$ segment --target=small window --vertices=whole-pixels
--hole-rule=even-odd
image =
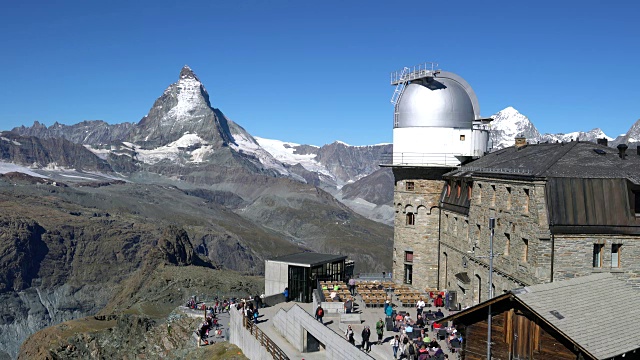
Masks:
[[[460,135],[460,141],[465,141],[465,135]]]
[[[511,187],[506,187],[507,195],[507,205],[506,203],[507,210],[510,210],[512,205],[512,191]]]
[[[529,247],[528,239],[522,239],[523,245],[523,252],[522,261],[526,263],[527,261],[528,263]]]
[[[411,213],[407,213],[406,216],[406,225],[415,225],[415,214]]]
[[[593,267],[597,268],[601,268],[602,266],[602,259],[603,259],[602,255],[604,247],[604,244],[594,244],[593,247]]]
[[[413,262],[413,251],[405,251],[405,262]]]
[[[476,197],[477,201],[476,202],[477,204],[481,204],[482,196],[482,184],[477,184],[478,190],[476,192]]]
[[[449,182],[447,182],[446,195],[448,197],[450,196],[451,190],[451,183]]]
[[[414,191],[414,182],[406,182],[406,191]]]
[[[461,194],[461,183],[460,181],[456,181],[456,198],[459,198]]]
[[[611,255],[611,267],[614,268],[619,268],[620,266],[620,252],[622,245],[623,244],[612,244]]]
[[[527,213],[529,212],[530,198],[530,194],[529,189],[524,189],[525,196],[523,210],[526,214]]]
[[[471,201],[472,193],[473,188],[471,183],[470,182],[467,186],[467,199]]]
[[[412,272],[413,266],[411,265],[405,264],[404,267],[405,272],[404,277],[404,283],[407,284],[412,284]]]
[[[495,185],[491,185],[492,193],[492,197],[490,206],[493,207],[495,207],[496,203],[496,187]]]
[[[510,245],[510,243],[511,237],[509,233],[504,233],[506,241],[505,244],[504,255],[507,256],[509,255]]]

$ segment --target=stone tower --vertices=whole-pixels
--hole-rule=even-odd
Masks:
[[[380,166],[391,167],[394,175],[394,204],[396,212],[394,224],[393,279],[398,284],[407,284],[417,290],[438,289],[439,253],[439,204],[444,183],[441,176],[462,164],[485,154],[488,150],[489,133],[488,124],[491,119],[480,119],[478,102],[474,92],[466,81],[455,74],[435,69],[435,64],[428,63],[391,73],[391,84],[397,86],[391,101],[395,104],[393,136],[393,155]]]

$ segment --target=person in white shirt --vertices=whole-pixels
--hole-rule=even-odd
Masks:
[[[416,302],[417,315],[421,315],[423,311],[423,309],[426,305],[422,297]]]

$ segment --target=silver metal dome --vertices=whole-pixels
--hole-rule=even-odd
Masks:
[[[471,128],[473,120],[480,119],[480,111],[476,95],[466,81],[453,73],[441,71],[435,77],[412,82],[406,86],[396,105],[396,120],[395,127],[436,127]]]

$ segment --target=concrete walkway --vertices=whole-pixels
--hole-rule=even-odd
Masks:
[[[327,358],[323,351],[308,353],[301,353],[290,344],[273,326],[272,322],[270,321],[280,309],[288,310],[296,304],[295,302],[290,302],[288,303],[282,303],[271,307],[260,309],[260,315],[258,319],[258,328],[264,332],[274,343],[288,355],[290,359],[295,360],[305,359],[306,360],[323,360]],[[307,312],[311,305],[309,304],[297,303],[297,304],[302,306]]]
[[[400,332],[387,331],[385,330],[383,334],[383,343],[380,345],[376,345],[377,337],[375,326],[379,319],[385,320],[383,308],[372,308],[366,307],[360,296],[356,296],[356,305],[355,312],[361,314],[361,324],[351,324],[355,335],[356,345],[359,349],[361,345],[361,332],[367,324],[371,330],[371,336],[370,341],[372,342],[370,355],[376,359],[393,359],[393,351],[389,341],[396,335],[400,335]],[[323,359],[327,359],[323,351],[311,353],[300,353],[284,338],[273,327],[271,320],[280,309],[289,310],[294,304],[298,304],[306,311],[313,316],[314,312],[310,303],[300,303],[291,302],[287,303],[282,303],[272,307],[260,309],[260,314],[258,327],[268,336],[293,360],[306,359],[306,360]],[[340,324],[340,314],[332,314],[326,313],[323,320],[324,324],[339,334],[344,334],[347,328],[347,324]],[[407,311],[415,318],[416,312],[414,307],[393,306],[396,311]],[[445,354],[449,354],[449,359],[456,359],[456,354],[452,354],[448,351],[446,341],[440,339],[439,343]],[[436,332],[432,331],[426,332],[432,340],[436,335]],[[449,313],[444,307],[442,310],[447,317]],[[344,346],[351,346],[346,341]],[[393,303],[399,304],[399,300]],[[435,311],[435,307],[430,308]],[[429,309],[425,307],[425,311]]]

